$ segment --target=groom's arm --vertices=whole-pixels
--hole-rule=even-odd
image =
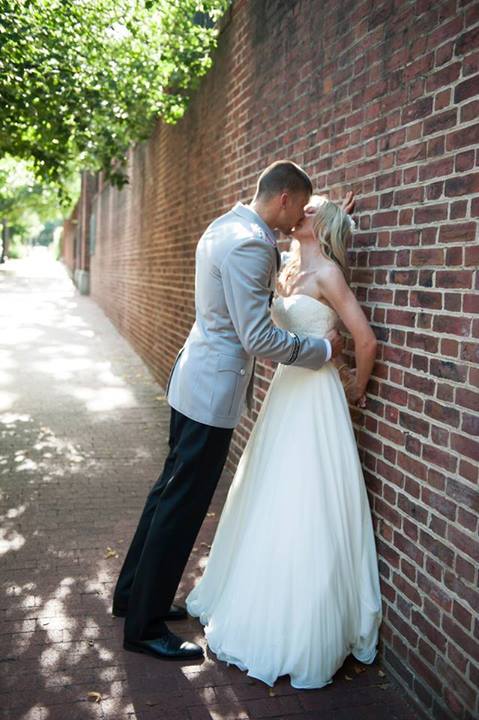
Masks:
[[[329,354],[329,343],[323,339],[307,336],[299,336],[273,325],[269,308],[269,299],[270,295],[269,280],[271,273],[275,272],[274,260],[264,239],[251,238],[241,243],[231,250],[225,258],[220,268],[227,307],[238,337],[246,352],[257,357],[265,357],[284,364],[294,364],[312,369],[319,369],[327,361]]]

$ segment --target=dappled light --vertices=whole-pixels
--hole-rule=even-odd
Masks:
[[[0,269],[0,322],[7,332],[0,334],[0,499],[1,610],[5,626],[4,661],[0,665],[4,689],[3,706],[15,720],[70,720],[96,718],[100,720],[154,720],[184,717],[186,707],[194,717],[216,720],[253,718],[253,703],[271,702],[270,689],[218,661],[207,649],[204,661],[167,664],[122,650],[123,620],[111,617],[112,590],[148,490],[158,476],[167,447],[169,412],[164,395],[142,363],[91,300],[77,294],[62,267],[41,250],[23,261],[10,262]],[[204,569],[228,486],[226,476],[221,482],[194,547],[177,593],[181,603]],[[205,645],[200,623],[190,618],[172,628],[183,636]],[[275,685],[278,707],[292,692],[286,677]],[[360,686],[387,685],[372,668],[368,678],[362,677]],[[339,694],[345,681],[338,677]]]

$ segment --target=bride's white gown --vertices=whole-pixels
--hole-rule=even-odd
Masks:
[[[204,575],[187,599],[188,613],[201,619],[209,646],[219,659],[236,665],[271,686],[279,675],[289,675],[294,688],[318,688],[326,685],[350,653],[366,664],[374,661],[381,617],[381,602],[376,553],[370,510],[345,394],[335,367],[329,362],[318,371],[279,365],[237,470],[224,507]],[[333,309],[305,294],[276,299],[272,309],[276,324],[300,334],[323,336],[338,320]]]

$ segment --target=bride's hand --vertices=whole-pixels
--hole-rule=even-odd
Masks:
[[[350,215],[354,212],[356,197],[354,191],[348,191],[344,200],[342,204],[342,210],[346,213]]]
[[[366,407],[367,403],[367,398],[366,394],[363,394],[356,403],[356,407],[362,408],[362,409]]]
[[[340,375],[348,402],[358,407],[362,408],[366,408],[366,394],[359,389],[357,385],[355,370],[351,370],[348,368],[344,368],[340,373]]]
[[[346,396],[349,403],[358,407],[364,408],[366,405],[366,396],[357,386],[354,380],[345,390]]]

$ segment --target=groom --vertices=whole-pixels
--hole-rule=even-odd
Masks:
[[[150,492],[115,588],[112,614],[126,617],[124,648],[166,659],[188,659],[202,657],[203,651],[199,645],[184,641],[169,630],[165,621],[185,618],[186,611],[172,603],[185,566],[209,505],[226,460],[233,430],[240,419],[246,397],[251,401],[255,357],[269,358],[280,363],[318,369],[341,350],[342,341],[334,329],[325,338],[301,337],[275,326],[271,321],[269,305],[280,260],[274,229],[287,234],[303,217],[303,210],[312,192],[311,181],[305,172],[293,162],[282,161],[271,164],[260,176],[253,201],[249,206],[238,203],[208,227],[198,243],[196,254],[196,320],[171,372],[167,393],[171,411],[169,449],[162,474]]]

